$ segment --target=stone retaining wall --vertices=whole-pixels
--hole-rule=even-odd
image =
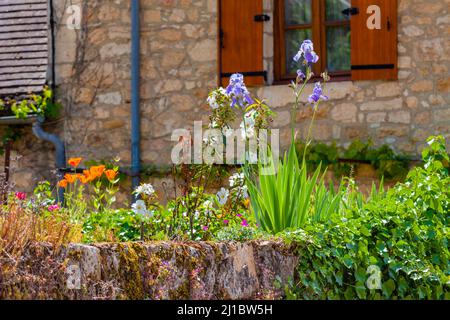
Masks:
[[[11,259],[0,256],[0,299],[163,299],[238,299],[279,298],[282,293],[276,287],[276,279],[280,279],[284,283],[293,278],[298,259],[295,247],[273,242],[230,243],[188,243],[159,242],[153,243],[109,244],[90,245],[73,244],[63,247],[56,251],[50,246],[44,244],[31,247],[23,254],[16,267]]]

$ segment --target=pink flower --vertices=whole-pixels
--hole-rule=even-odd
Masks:
[[[241,226],[245,227],[249,227],[248,221],[247,220],[243,220],[241,223]]]
[[[51,212],[53,212],[59,210],[60,208],[58,204],[54,204],[56,205],[51,205],[48,207],[48,211]]]
[[[240,218],[242,217],[242,214],[237,214],[237,217]]]
[[[208,231],[209,229],[209,227],[207,226],[203,226],[202,229],[204,231]]]
[[[26,193],[22,192],[16,192],[15,195],[16,199],[21,200],[19,201],[24,201],[26,198]]]
[[[229,224],[229,220],[225,220],[223,221],[224,225],[228,225]]]

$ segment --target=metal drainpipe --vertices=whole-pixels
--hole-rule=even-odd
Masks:
[[[56,163],[57,177],[58,181],[62,180],[63,176],[63,170],[66,166],[65,143],[57,136],[44,131],[42,127],[44,120],[41,116],[32,124],[32,130],[36,137],[42,140],[50,142],[54,145],[56,150],[55,154],[56,158]],[[58,202],[63,204],[64,200],[64,189],[59,187],[58,188]]]
[[[140,183],[140,173],[141,169],[140,154],[140,33],[139,0],[132,0],[131,5],[131,156],[132,168],[131,166],[132,183],[133,191]]]

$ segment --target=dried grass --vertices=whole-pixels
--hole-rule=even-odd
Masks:
[[[47,216],[36,214],[16,204],[13,204],[0,209],[0,261],[5,262],[11,266],[16,266],[20,261],[22,256],[29,246],[36,243],[47,243],[51,245],[56,253],[61,245],[73,242],[79,242],[81,239],[81,228],[73,225],[65,221],[63,215],[54,214]]]

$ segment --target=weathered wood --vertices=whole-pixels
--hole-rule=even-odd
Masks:
[[[9,33],[13,32],[30,31],[44,30],[47,31],[47,27],[46,24],[39,23],[41,24],[33,24],[13,25],[8,25],[4,26],[0,25],[0,33]]]
[[[43,90],[43,85],[40,85],[36,86],[25,86],[13,88],[0,88],[0,96],[8,96],[20,94],[24,93],[28,93],[39,92]]]
[[[48,51],[48,45],[46,44],[40,44],[36,45],[30,45],[20,46],[4,47],[0,53],[8,53],[27,52],[47,51]]]
[[[12,39],[6,40],[0,40],[0,48],[6,48],[12,46],[32,45],[37,44],[46,44],[48,43],[48,39],[43,37],[41,38],[34,38],[22,39],[18,39],[10,40]]]
[[[42,3],[46,3],[46,0],[2,0],[1,4],[0,5],[3,6],[7,6],[21,4],[29,4]]]
[[[1,20],[1,25],[3,26],[14,25],[18,25],[37,24],[46,24],[47,22],[47,16],[38,16],[38,17],[18,18]]]
[[[6,74],[2,74],[0,78],[3,81],[15,80],[22,79],[42,79],[45,83],[46,77],[46,71],[41,71],[40,73],[34,72],[36,73],[18,73]]]
[[[30,11],[14,12],[0,12],[0,20],[5,19],[25,18],[28,17],[46,17],[47,15],[47,11],[45,10],[38,10],[34,11]]]
[[[0,81],[0,87],[4,88],[11,87],[31,86],[37,86],[45,84],[45,79],[20,79],[18,80],[12,80],[4,81]]]
[[[0,12],[19,12],[26,11],[43,10],[47,10],[47,4],[45,3],[40,2],[36,3],[25,4],[15,5],[6,5],[0,6]]]
[[[38,31],[14,32],[6,33],[3,33],[5,34],[0,33],[0,39],[14,39],[33,38],[38,38],[43,37],[47,38],[48,34],[48,30],[40,30]]]
[[[27,66],[43,65],[47,65],[48,61],[47,59],[28,59],[26,60],[20,60],[4,61],[0,61],[0,67],[15,66]]]
[[[6,67],[0,68],[0,75],[13,74],[17,73],[32,72],[38,72],[47,71],[47,65],[38,65],[34,66],[30,66],[14,67]]]
[[[39,52],[24,52],[8,53],[0,54],[0,61],[4,61],[5,60],[9,61],[14,60],[19,60],[21,61],[25,59],[48,58],[48,54],[47,51],[41,51]]]
[[[46,81],[49,54],[48,53],[48,38],[49,34],[48,25],[48,4],[47,0],[0,0],[0,96],[12,96],[42,91]]]

